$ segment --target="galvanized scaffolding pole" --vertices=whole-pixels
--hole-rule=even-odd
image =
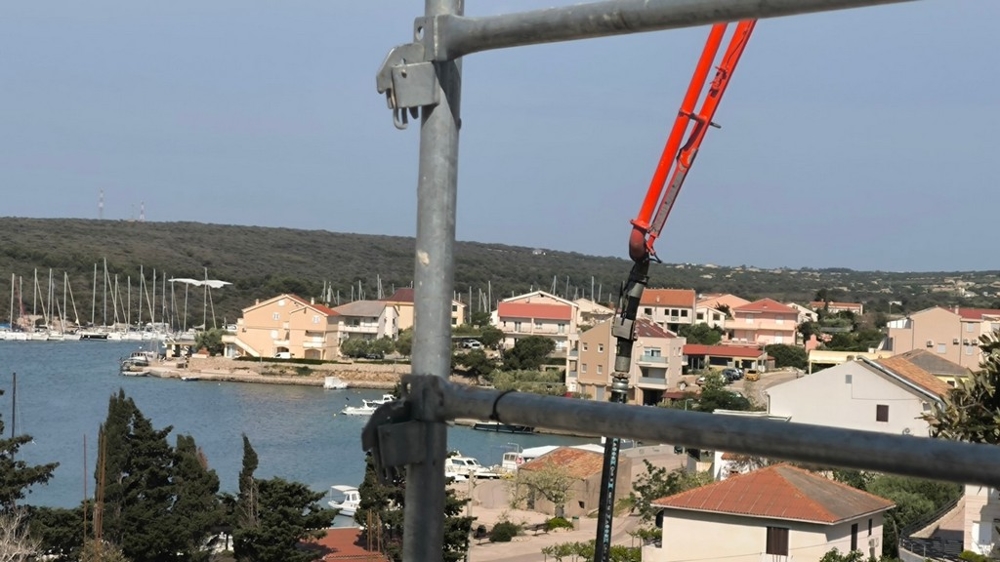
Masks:
[[[527,396],[487,394],[464,395],[444,382],[450,370],[450,308],[452,291],[461,78],[460,56],[491,49],[705,25],[718,22],[773,17],[909,1],[905,0],[616,0],[499,16],[464,18],[464,0],[425,0],[425,15],[414,22],[414,42],[392,49],[377,75],[377,89],[386,95],[397,128],[406,128],[408,116],[421,115],[415,284],[415,323],[413,369],[404,403],[381,408],[364,430],[365,449],[374,451],[379,468],[406,465],[407,477],[403,556],[409,562],[441,560],[443,543],[444,477],[443,462],[447,447],[445,421],[459,417],[503,417],[506,421],[556,429],[588,427],[598,433],[799,460],[990,484],[1000,465],[1000,452],[953,443],[933,443],[921,454],[918,440],[817,428],[775,428],[760,420],[745,420],[734,430],[708,418],[659,410]],[[816,439],[858,439],[847,446],[827,447]],[[968,455],[969,463],[955,467],[955,455]],[[710,426],[720,434],[703,431]]]

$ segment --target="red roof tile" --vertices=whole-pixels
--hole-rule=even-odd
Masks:
[[[684,355],[702,355],[718,357],[758,358],[765,354],[764,350],[758,347],[752,346],[720,345],[686,344],[683,349]]]
[[[548,320],[562,320],[569,321],[572,317],[572,307],[565,305],[543,304],[508,302],[500,302],[498,308],[498,316],[501,318],[518,318]]]
[[[388,298],[384,301],[398,303],[414,303],[414,288],[399,288]]]
[[[958,313],[963,319],[970,320],[982,320],[984,316],[1000,316],[1000,310],[996,309],[970,308],[958,308]]]
[[[694,290],[688,289],[645,289],[642,294],[640,304],[648,306],[669,306],[694,308],[696,300],[696,294]]]
[[[570,476],[577,479],[584,479],[599,473],[603,470],[603,455],[592,451],[567,447],[561,447],[551,452],[522,465],[518,470],[526,470],[530,471],[541,470],[549,466],[556,466],[563,470]]]
[[[334,528],[327,530],[326,535],[318,539],[304,541],[303,545],[307,550],[315,551],[317,556],[316,561],[342,561],[351,560],[379,562],[386,562],[388,558],[377,552],[368,551],[364,542],[363,531],[358,528]]]
[[[736,308],[732,312],[758,313],[767,312],[771,312],[789,314],[798,314],[797,310],[769,298],[764,298]]]
[[[725,480],[654,501],[652,505],[668,508],[820,523],[833,524],[892,508],[894,504],[888,500],[789,465],[782,464],[768,467],[744,474],[731,476]]]
[[[294,294],[290,294],[287,296],[303,305],[308,306],[320,312],[329,316],[336,316],[340,315],[336,311],[329,307],[321,304],[316,304]]]
[[[661,338],[674,338],[677,336],[669,331],[662,328],[658,325],[647,319],[643,318],[636,319],[635,328],[635,335],[638,337]]]
[[[873,362],[887,369],[906,381],[919,387],[929,394],[942,397],[949,393],[950,387],[943,381],[906,358],[899,356],[895,356],[877,360]]]

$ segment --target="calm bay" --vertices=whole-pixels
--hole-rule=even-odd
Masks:
[[[211,467],[218,473],[223,491],[235,491],[242,458],[242,434],[247,434],[259,457],[258,478],[279,477],[304,483],[317,491],[327,491],[332,484],[359,485],[364,475],[364,457],[359,440],[367,417],[335,415],[345,406],[381,396],[382,390],[325,390],[319,387],[198,381],[120,376],[118,360],[137,349],[137,342],[78,341],[74,342],[26,342],[0,341],[0,410],[8,437],[14,421],[16,434],[30,434],[34,441],[22,447],[18,457],[32,464],[60,462],[50,483],[34,487],[25,503],[58,507],[75,507],[86,494],[93,495],[98,427],[105,420],[109,397],[122,388],[156,427],[174,426],[170,441],[173,446],[177,434],[191,434],[204,452]],[[512,435],[477,431],[464,427],[449,428],[449,448],[477,458],[485,465],[497,464],[511,442],[524,447],[589,443],[596,440],[552,435]],[[16,372],[16,401],[11,393]]]

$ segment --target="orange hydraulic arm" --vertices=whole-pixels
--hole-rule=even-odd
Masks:
[[[714,61],[726,30],[727,24],[717,24],[713,26],[652,179],[639,213],[632,222],[633,228],[629,241],[629,256],[636,262],[655,257],[654,242],[660,234],[709,126],[719,127],[712,120],[723,95],[755,26],[756,20],[739,21],[699,112],[693,113],[696,102],[700,98],[711,66]],[[693,121],[694,126],[682,148],[681,141]]]

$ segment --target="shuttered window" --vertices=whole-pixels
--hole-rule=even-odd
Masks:
[[[766,554],[786,556],[788,555],[789,528],[767,527]]]

